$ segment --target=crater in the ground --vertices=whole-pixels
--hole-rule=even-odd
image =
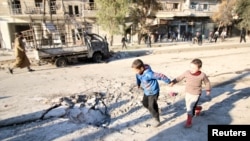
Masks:
[[[71,122],[78,123],[85,123],[97,126],[104,126],[108,125],[110,121],[110,117],[107,106],[106,105],[104,101],[105,97],[105,94],[96,92],[97,93],[95,93],[91,95],[75,95],[67,97],[62,97],[51,100],[54,106],[49,109],[43,114],[42,119],[46,119],[56,117],[61,117],[68,118]]]

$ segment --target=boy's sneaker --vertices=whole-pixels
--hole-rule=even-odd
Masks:
[[[161,126],[159,125],[161,124],[160,121],[154,118],[153,121],[152,126],[155,127]]]

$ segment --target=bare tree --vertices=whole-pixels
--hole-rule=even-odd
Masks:
[[[134,0],[130,10],[130,19],[134,24],[134,25],[137,30],[136,32],[138,33],[138,44],[140,44],[142,37],[142,35],[147,33],[148,31],[149,33],[150,25],[152,25],[153,24],[148,21],[153,21],[155,18],[155,14],[161,7],[160,3],[156,0]]]
[[[237,17],[236,18],[239,22],[239,24],[238,24],[240,27],[244,27],[249,30],[250,30],[250,1],[248,0],[238,0],[237,3],[235,10],[235,13]]]
[[[110,36],[110,41],[109,43],[112,47],[113,43],[113,36],[116,34],[121,34],[122,32],[120,27],[123,25],[124,25],[126,18],[129,12],[129,10],[130,2],[127,0],[96,0],[97,8],[98,8],[97,15],[97,21],[100,26],[106,31],[108,32]]]
[[[233,12],[234,11],[237,0],[222,0],[220,5],[219,6],[218,11],[217,11],[213,14],[212,19],[213,21],[219,24],[218,30],[220,30],[220,28],[224,27],[228,27],[233,26],[234,23]],[[232,31],[227,32],[230,34],[231,32]]]

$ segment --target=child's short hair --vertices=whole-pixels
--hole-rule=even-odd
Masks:
[[[194,59],[190,62],[198,66],[198,68],[201,68],[202,66],[202,61],[200,59],[196,58],[197,59]]]
[[[138,59],[134,60],[131,67],[133,68],[140,69],[142,67],[144,67],[144,64],[142,60]]]

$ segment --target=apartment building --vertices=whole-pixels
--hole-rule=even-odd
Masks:
[[[187,32],[194,34],[197,32],[201,32],[206,38],[208,36],[210,31],[214,31],[214,29],[216,25],[212,22],[211,17],[214,11],[216,11],[218,6],[219,2],[218,0],[161,0],[162,8],[156,15],[157,24],[162,25],[166,27],[168,32],[174,32],[178,33],[178,38],[181,38],[182,33]],[[160,31],[162,31],[161,28]]]
[[[96,23],[96,18],[95,14],[97,9],[96,7],[95,0],[1,0],[0,5],[0,32],[1,48],[6,48],[11,49],[14,38],[14,33],[29,29],[31,23],[37,25],[37,28],[41,28],[41,24],[45,21],[49,21],[61,24],[71,35],[72,33],[72,38],[77,38],[73,35],[75,31],[64,25],[65,20],[67,21],[65,14],[70,17],[74,17],[74,21],[81,23],[83,30],[87,30],[89,32],[93,32],[103,36],[108,34],[100,28]],[[172,31],[177,32],[179,38],[184,31],[194,33],[198,31],[205,35],[203,36],[208,36],[209,32],[210,31],[214,30],[215,26],[210,17],[212,16],[213,12],[217,10],[218,5],[219,1],[217,0],[159,0],[162,8],[157,12],[156,17],[153,22],[152,27],[156,33],[161,34],[166,34]],[[121,36],[116,36],[114,40],[114,44],[120,44]],[[133,34],[133,42],[137,42],[137,36]]]
[[[55,28],[64,28],[68,33],[72,35],[72,40],[77,40],[77,36],[74,35],[76,31],[74,27],[69,27],[64,23],[69,22],[75,22],[75,26],[81,26],[82,30],[86,30],[90,32],[99,33],[98,29],[96,25],[95,10],[95,4],[93,0],[1,0],[0,5],[0,33],[1,47],[4,48],[11,49],[14,41],[14,33],[19,32],[30,29],[30,25],[33,24],[35,34],[39,29],[44,27],[48,28],[46,23],[54,23],[58,26]]]

